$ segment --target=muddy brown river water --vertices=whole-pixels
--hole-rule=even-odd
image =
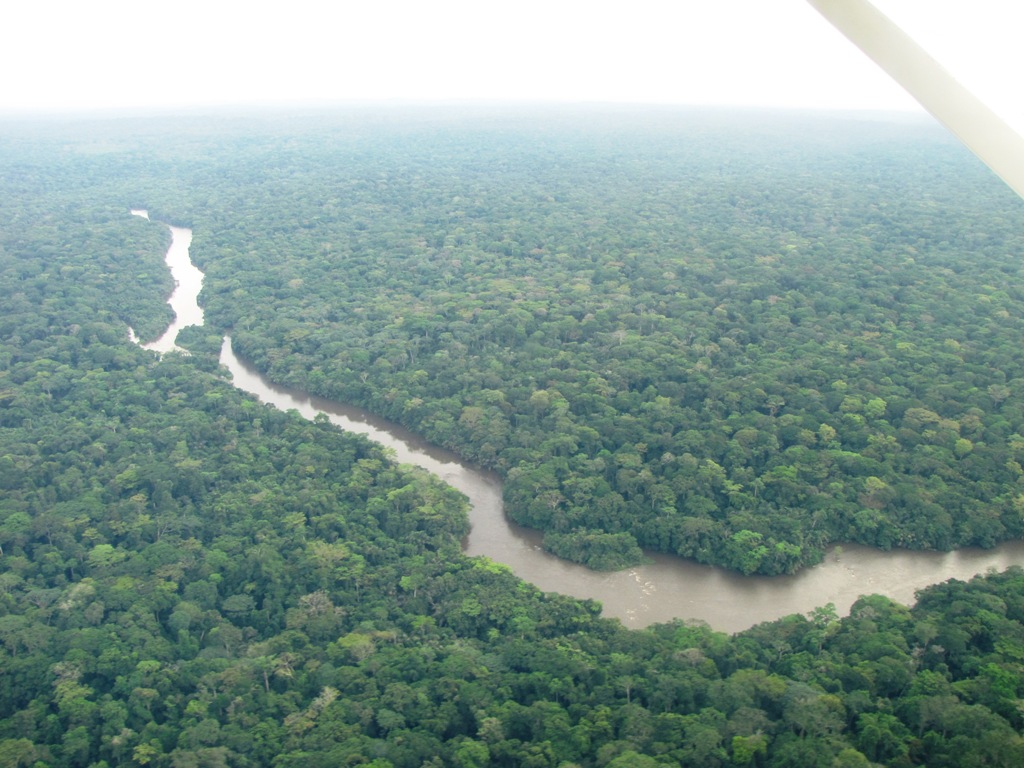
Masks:
[[[463,546],[468,556],[484,556],[510,567],[516,575],[544,590],[601,601],[606,616],[619,618],[629,628],[675,619],[700,620],[721,631],[734,632],[793,613],[806,613],[831,601],[843,615],[860,595],[877,593],[908,604],[920,588],[953,578],[966,579],[989,570],[1024,564],[1024,542],[1009,542],[991,550],[966,549],[947,553],[899,551],[883,552],[852,544],[829,552],[823,563],[794,575],[775,577],[748,576],[662,554],[652,554],[650,564],[614,573],[596,572],[550,555],[540,547],[540,533],[511,524],[504,515],[500,477],[462,462],[454,454],[429,444],[409,431],[360,409],[273,384],[233,353],[230,338],[224,337],[220,360],[236,387],[279,409],[294,409],[310,420],[320,412],[341,428],[364,435],[392,450],[397,461],[422,467],[461,491],[470,499],[472,529]],[[181,327],[203,323],[197,300],[203,277],[187,258],[191,230],[172,227],[174,238],[167,260],[178,287],[170,301],[178,319],[152,348],[163,352],[174,348],[174,338]]]

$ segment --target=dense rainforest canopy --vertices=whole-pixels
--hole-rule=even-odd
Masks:
[[[165,196],[144,200],[162,216],[195,224],[193,256],[209,276],[203,298],[212,327],[233,332],[236,349],[277,381],[374,410],[506,476],[506,509],[515,521],[544,530],[551,550],[596,567],[622,567],[641,556],[638,545],[752,573],[786,573],[818,560],[829,543],[851,541],[885,549],[987,546],[1024,534],[1021,455],[1024,450],[1024,296],[1022,202],[937,126],[809,115],[721,113],[667,110],[454,115],[424,111],[346,122],[266,125],[256,132],[193,138]]]
[[[497,564],[460,555],[465,499],[422,473],[395,465],[367,440],[261,406],[229,387],[215,365],[220,330],[232,328],[239,346],[278,379],[370,405],[507,474],[511,511],[553,532],[551,547],[581,558],[650,544],[750,571],[786,570],[811,559],[827,540],[876,537],[875,545],[947,546],[1020,534],[1020,367],[1017,202],[933,128],[776,115],[737,123],[734,116],[682,113],[446,117],[430,112],[395,115],[0,125],[0,737],[0,766],[488,766],[1016,766],[1024,762],[1024,572],[931,587],[912,609],[866,596],[841,620],[827,607],[730,637],[681,622],[631,632],[600,616],[600,605],[540,593]],[[180,342],[194,354],[160,357],[129,344],[127,326],[150,339],[167,324],[166,228],[127,214],[131,206],[195,229],[193,255],[207,274],[207,329],[191,329]]]

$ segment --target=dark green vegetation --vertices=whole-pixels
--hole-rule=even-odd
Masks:
[[[750,573],[783,573],[818,561],[829,542],[853,541],[885,549],[985,546],[1023,535],[1024,369],[1024,231],[1020,201],[938,127],[767,115],[760,119],[657,110],[648,114],[550,115],[448,123],[401,115],[377,125],[321,125],[290,135],[238,139],[174,176],[189,179],[195,257],[208,274],[207,321],[234,333],[235,347],[277,381],[374,410],[506,476],[506,510],[516,521],[545,530],[555,552],[600,567],[622,567],[640,556],[637,544]]]
[[[1018,766],[1024,763],[1024,571],[931,588],[913,610],[868,596],[842,621],[826,608],[729,637],[679,622],[632,633],[598,616],[598,605],[538,593],[498,565],[458,554],[466,519],[462,498],[420,473],[397,468],[367,441],[254,404],[220,379],[213,358],[219,327],[186,334],[193,356],[158,358],[126,342],[128,323],[150,338],[165,322],[164,228],[127,215],[128,204],[197,228],[194,253],[207,273],[209,318],[232,323],[250,354],[283,380],[356,392],[383,410],[434,413],[431,430],[512,474],[513,501],[527,475],[552,477],[546,515],[567,514],[589,492],[595,511],[640,509],[645,488],[669,488],[681,520],[706,521],[705,546],[745,569],[778,525],[833,527],[830,506],[847,482],[880,531],[906,531],[914,492],[944,505],[954,532],[988,521],[992,540],[1013,532],[1019,413],[1016,268],[1011,202],[966,159],[928,131],[821,123],[818,156],[778,137],[747,150],[756,133],[715,156],[709,136],[681,142],[656,133],[639,150],[618,122],[572,139],[516,125],[473,123],[446,150],[443,135],[421,126],[401,134],[312,123],[76,124],[65,133],[6,125],[0,133],[0,759],[0,766],[409,766]],[[589,257],[610,271],[606,282],[578,268],[582,258],[526,236],[539,189],[560,204],[559,219],[594,250],[601,218],[638,228]],[[739,224],[706,222],[704,251],[671,279],[658,243],[683,238],[683,224],[657,232],[696,205],[719,209],[734,194],[752,259],[729,261]],[[766,252],[754,191],[794,226],[860,233],[833,262],[813,237]],[[589,556],[631,549],[628,531],[598,522],[570,525],[554,546]],[[679,344],[684,365],[647,356],[670,342],[671,305],[695,305]],[[495,267],[477,238],[499,191],[509,199],[506,238],[492,221]],[[414,242],[396,228],[450,205],[436,241]],[[893,146],[937,153],[928,203],[921,162],[895,160]],[[688,157],[722,174],[718,187],[674,178]],[[709,419],[731,402],[733,410],[678,436],[668,421],[689,408]],[[933,230],[959,221],[974,245],[944,244]],[[554,184],[557,163],[602,185]],[[849,188],[857,157],[877,188]],[[529,392],[519,378],[533,376],[528,351],[548,366]],[[860,200],[875,228],[843,223]],[[743,466],[764,466],[760,487],[736,474]],[[777,274],[765,297],[739,300],[772,274]],[[609,391],[587,398],[586,376],[600,378]],[[629,311],[589,303],[619,293]],[[755,499],[741,526],[734,521],[744,493]],[[690,202],[663,209],[669,187]],[[361,350],[365,377],[345,372]],[[653,283],[676,285],[660,305]],[[464,186],[462,202],[435,197]],[[892,382],[870,383],[885,364]],[[401,292],[419,274],[425,290]],[[433,282],[434,251],[446,270]],[[684,405],[700,383],[703,402]],[[772,508],[783,523],[753,515]],[[569,363],[600,359],[593,371]]]

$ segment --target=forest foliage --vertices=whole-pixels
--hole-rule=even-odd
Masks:
[[[644,112],[550,113],[445,119],[444,113],[398,113],[378,123],[312,123],[284,139],[270,131],[229,141],[174,173],[188,188],[195,257],[209,276],[203,298],[212,327],[233,333],[236,349],[276,381],[368,408],[504,475],[507,513],[517,522],[542,529],[554,551],[601,568],[637,562],[641,546],[751,573],[787,573],[818,560],[829,543],[852,541],[879,548],[946,549],[994,544],[1024,534],[1024,398],[1021,201],[936,125],[779,114],[758,116],[667,109]],[[169,201],[165,218],[187,215]]]
[[[786,388],[705,426],[678,459],[652,468],[658,420],[675,418],[692,380],[667,395],[643,351],[667,343],[668,294],[617,328],[610,308],[593,335],[573,338],[569,293],[526,273],[499,278],[546,293],[543,309],[567,324],[556,345],[546,321],[521,319],[528,336],[492,341],[501,324],[485,308],[502,290],[481,261],[478,294],[439,331],[404,329],[428,302],[405,294],[401,324],[383,315],[401,296],[378,272],[385,250],[365,258],[372,294],[360,313],[354,297],[316,307],[303,292],[338,288],[327,266],[291,261],[305,252],[300,228],[321,255],[341,250],[302,206],[315,165],[343,175],[361,157],[364,175],[381,138],[380,126],[223,120],[207,124],[123,122],[45,128],[5,124],[0,132],[0,531],[0,766],[82,767],[415,766],[1016,766],[1024,763],[1024,571],[932,587],[910,609],[878,596],[863,597],[843,619],[828,606],[729,637],[682,621],[631,632],[600,616],[600,605],[538,592],[499,564],[459,554],[467,523],[464,497],[421,472],[397,465],[367,440],[257,404],[226,383],[211,352],[230,314],[253,357],[292,384],[330,380],[305,347],[321,327],[340,340],[345,317],[359,345],[337,342],[332,365],[362,349],[369,356],[358,384],[372,405],[375,381],[420,387],[423,408],[452,408],[451,434],[470,436],[505,414],[509,444],[492,458],[519,457],[506,474],[553,473],[549,514],[569,509],[571,494],[618,497],[622,516],[641,498],[622,492],[687,476],[708,499],[724,504],[738,465],[723,460],[734,442],[755,454],[759,438],[724,429],[740,423],[781,440],[794,410]],[[998,352],[984,342],[1017,322],[1010,256],[1014,235],[1008,220],[991,228],[993,274],[977,261],[957,271],[952,252],[936,245],[904,295],[926,295],[930,321],[897,303],[913,323],[873,309],[928,353],[926,327],[957,334],[962,363],[906,353],[885,363],[921,366],[913,407],[868,386],[882,332],[855,348],[863,363],[791,350],[789,371],[831,383],[808,397],[832,428],[763,454],[764,470],[799,486],[817,457],[852,484],[860,462],[872,461],[857,502],[895,532],[909,524],[895,513],[914,488],[989,489],[970,503],[988,512],[994,540],[1013,532],[1001,497],[1011,498],[1016,426],[1015,348]],[[186,334],[193,356],[148,353],[127,341],[129,325],[149,339],[167,322],[166,228],[127,214],[134,206],[150,208],[155,218],[194,226],[213,328]],[[722,381],[727,336],[714,336],[721,352],[705,353],[705,401],[770,385],[766,356],[784,354],[782,341],[747,359],[750,380]],[[764,570],[756,551],[784,544],[751,513],[723,545],[742,570]],[[555,531],[555,546],[601,553],[643,533],[588,523]],[[448,183],[512,188],[505,171],[451,149]],[[595,166],[596,179],[648,156],[654,180],[675,173],[614,133],[586,140],[617,152]],[[951,304],[957,327],[928,290],[931,271],[943,275],[952,297],[986,279],[969,310]],[[593,373],[616,391],[588,400],[569,385],[589,354],[601,358]],[[548,357],[543,381],[528,392],[514,370],[526,348]],[[827,348],[826,327],[787,318],[787,336]],[[1000,196],[989,189],[988,204],[959,213],[940,207],[934,218],[998,216]],[[907,457],[895,470],[864,446],[896,429],[886,450]],[[633,347],[650,384],[628,387],[624,347]],[[988,189],[968,163],[945,147],[966,188]],[[925,398],[957,371],[978,386],[942,389],[948,408]],[[707,521],[707,547],[715,548],[715,509],[695,518],[676,493],[676,515]],[[507,140],[526,149],[545,145],[523,124],[513,124]],[[500,124],[473,125],[481,153],[500,141]],[[384,204],[351,238],[402,218]],[[691,348],[721,315],[693,311]],[[700,295],[726,290],[726,273],[692,282]],[[621,272],[609,280],[621,290],[647,291],[640,257],[635,289]],[[960,401],[977,403],[977,421],[952,424]],[[902,129],[872,127],[882,156]],[[415,176],[395,173],[393,182],[365,176],[377,195]],[[472,383],[493,342],[497,367]],[[336,131],[355,147],[348,154],[323,139]],[[638,437],[611,451],[612,427]],[[413,148],[437,130],[405,128]],[[860,316],[840,306],[836,333]],[[799,259],[788,274],[817,279]],[[569,267],[552,267],[548,279],[574,276]],[[774,454],[786,457],[794,472],[777,471]],[[436,401],[430,387],[460,386]],[[777,149],[783,166],[802,155]],[[324,166],[331,147],[345,160]],[[298,196],[288,216],[286,190]]]

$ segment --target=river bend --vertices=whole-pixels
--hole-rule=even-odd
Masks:
[[[1024,564],[1024,542],[1009,542],[991,550],[967,549],[947,553],[898,551],[883,552],[852,544],[829,551],[824,562],[792,576],[748,576],[662,554],[652,554],[650,564],[613,573],[600,573],[552,556],[540,547],[540,533],[511,524],[503,513],[501,481],[498,476],[463,463],[452,453],[429,444],[406,429],[359,409],[273,384],[233,353],[230,338],[225,337],[220,358],[235,386],[282,410],[294,409],[310,420],[321,412],[341,428],[364,435],[392,450],[397,462],[422,466],[469,497],[471,530],[463,546],[467,556],[484,555],[511,568],[516,575],[544,590],[601,601],[606,616],[618,618],[629,628],[678,619],[706,621],[713,629],[734,632],[793,613],[806,613],[831,601],[843,615],[861,594],[880,593],[908,605],[918,589],[953,578],[966,579],[989,570]],[[178,287],[169,301],[177,316],[174,324],[158,342],[160,351],[173,348],[178,329],[203,323],[202,312],[196,303],[203,276],[187,259],[191,230],[172,227],[174,259],[167,257]],[[180,256],[183,248],[185,262],[199,277],[185,278]]]

